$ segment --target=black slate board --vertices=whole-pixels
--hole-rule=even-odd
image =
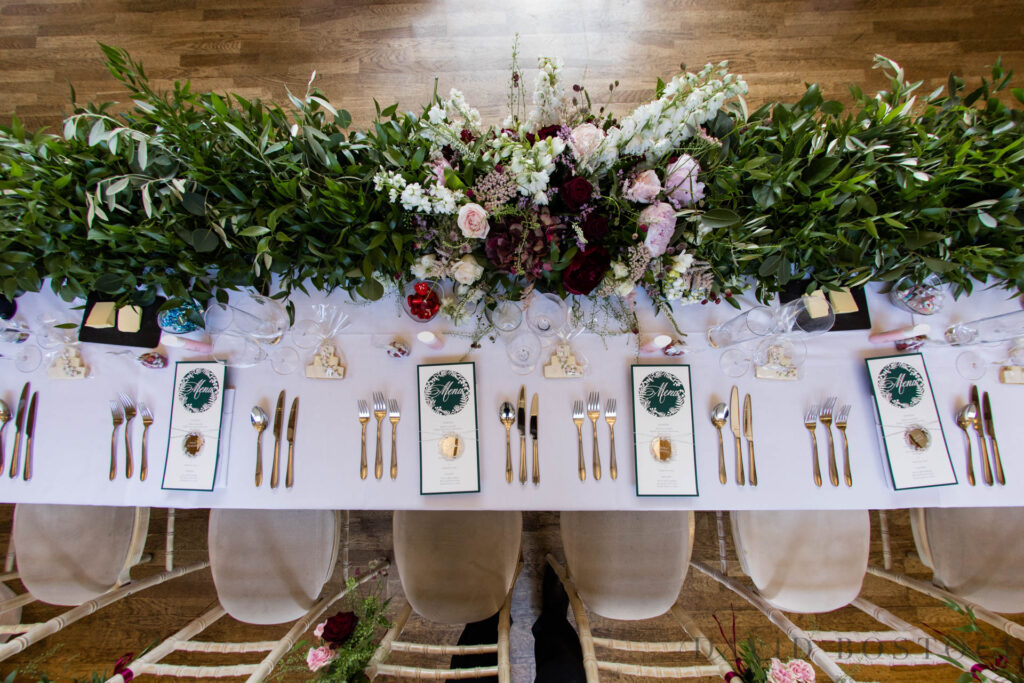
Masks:
[[[870,315],[863,287],[851,288],[851,293],[858,307],[858,311],[836,315],[834,326],[830,331],[843,331],[867,329],[871,329]],[[808,280],[790,281],[779,295],[780,302],[784,304],[797,299],[805,293],[809,282]],[[825,297],[829,293],[825,291]]]
[[[157,297],[153,303],[142,308],[141,322],[139,331],[135,333],[127,333],[119,331],[116,327],[106,328],[91,328],[84,325],[96,303],[110,300],[96,294],[91,294],[88,298],[84,311],[78,337],[79,341],[112,345],[152,348],[156,348],[160,342],[161,331],[157,323],[157,313],[164,302],[165,298]]]

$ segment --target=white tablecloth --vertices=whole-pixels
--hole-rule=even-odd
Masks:
[[[675,316],[700,352],[691,358],[699,497],[640,498],[635,495],[629,369],[637,356],[627,337],[578,336],[573,342],[590,360],[589,375],[577,380],[545,380],[539,369],[524,378],[510,371],[503,346],[485,338],[480,349],[470,350],[468,338],[450,336],[441,352],[414,343],[414,332],[425,329],[400,313],[393,299],[360,308],[341,293],[294,297],[301,318],[312,300],[336,303],[352,316],[354,324],[338,337],[349,369],[342,381],[309,380],[299,373],[282,378],[268,366],[228,370],[227,385],[235,389],[233,413],[224,420],[230,439],[222,448],[217,485],[212,493],[161,490],[175,361],[202,357],[170,350],[171,368],[146,370],[129,357],[108,354],[117,347],[83,344],[83,354],[94,375],[86,381],[49,381],[44,367],[29,375],[18,373],[10,362],[0,362],[0,396],[14,409],[24,380],[39,391],[34,477],[28,482],[0,477],[1,501],[178,507],[385,509],[810,509],[1020,505],[1024,491],[1024,387],[999,384],[997,366],[990,366],[978,386],[991,392],[1007,486],[982,486],[976,441],[974,446],[977,487],[966,485],[964,439],[953,418],[966,399],[970,383],[954,370],[960,349],[934,345],[923,349],[952,459],[960,485],[896,492],[884,467],[864,358],[894,353],[892,345],[870,346],[866,331],[834,332],[809,340],[802,380],[794,382],[756,380],[752,373],[733,381],[719,367],[718,352],[706,348],[703,330],[736,314],[729,305],[687,306]],[[477,366],[481,485],[480,493],[420,496],[415,376],[417,362],[472,360]],[[820,489],[812,483],[810,442],[801,418],[808,406],[833,393],[853,405],[848,427],[854,487],[828,484],[823,427],[818,432],[825,483]],[[716,402],[727,401],[732,383],[752,395],[759,487],[734,485],[732,435],[725,431],[729,484],[718,483],[716,433],[707,415]],[[290,399],[300,395],[294,489],[268,487],[273,438],[270,428],[264,435],[264,484],[254,488],[255,434],[249,423],[249,408],[259,403],[273,419],[274,401],[283,387]],[[107,401],[123,390],[150,405],[157,419],[149,434],[150,472],[147,482],[123,479],[123,440],[119,431],[119,478],[108,481],[111,423]],[[501,401],[514,401],[523,382],[529,395],[540,393],[540,486],[518,484],[518,442],[513,441],[516,482],[505,483],[504,429],[496,416]],[[390,448],[385,431],[385,479],[373,479],[373,420],[368,431],[370,477],[359,479],[359,433],[355,402],[377,390],[398,400],[404,411],[399,428],[399,478],[394,482],[386,475]],[[598,482],[591,477],[589,423],[585,426],[586,482],[578,480],[576,432],[570,418],[570,403],[592,391],[618,399],[620,418],[616,428],[619,478],[613,482],[608,475],[608,432],[605,423],[598,425],[604,477]],[[932,337],[940,338],[946,323],[1021,309],[1019,301],[1001,291],[981,291],[948,305],[938,316],[916,320],[932,324]],[[912,316],[897,309],[872,287],[868,294],[874,331],[911,325]],[[47,292],[20,297],[18,318],[31,323],[47,311],[62,311],[73,319],[81,315]],[[373,334],[404,336],[414,348],[411,357],[395,361],[370,342]],[[670,324],[646,303],[639,305],[644,333],[671,332]],[[1008,345],[979,349],[988,361],[1002,360]],[[137,419],[133,427],[137,462],[142,425]],[[660,354],[639,356],[642,364],[668,361]],[[3,439],[8,456],[13,442],[13,423]],[[438,319],[426,329],[446,330],[448,322]]]

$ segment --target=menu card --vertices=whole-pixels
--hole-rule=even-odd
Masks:
[[[924,360],[920,353],[866,359],[891,477],[896,490],[957,484],[957,479],[949,454]]]
[[[420,494],[468,493],[480,491],[475,375],[475,363],[466,363],[418,365],[418,406],[420,437]]]
[[[693,427],[692,398],[689,365],[632,365],[633,414],[637,496],[698,496]]]
[[[175,372],[174,391],[170,422],[170,431],[162,485],[163,489],[213,491],[218,461],[224,392],[225,366],[220,362],[177,362]]]

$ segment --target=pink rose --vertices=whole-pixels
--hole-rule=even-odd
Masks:
[[[651,170],[646,170],[635,177],[631,182],[627,181],[624,190],[624,195],[628,200],[644,203],[652,203],[663,188],[655,171]]]
[[[578,126],[571,131],[570,146],[574,154],[577,159],[582,159],[594,153],[604,140],[605,134],[600,128],[591,123],[585,123]]]
[[[326,622],[322,622],[317,625],[313,632],[313,635],[318,638],[322,638],[325,626],[326,626]]]
[[[664,254],[674,234],[676,219],[675,211],[669,203],[659,202],[644,209],[639,216],[638,222],[641,228],[646,227],[646,237],[644,241],[653,258]]]
[[[799,683],[814,683],[816,679],[816,675],[812,666],[807,662],[801,659],[793,659],[788,664],[789,671]]]
[[[335,657],[334,652],[327,646],[321,646],[320,648],[310,649],[306,660],[309,670],[314,672],[328,665]]]
[[[465,237],[482,239],[488,235],[489,229],[489,225],[487,221],[487,212],[483,207],[475,203],[469,203],[460,207],[457,224]]]
[[[446,183],[445,169],[452,168],[448,162],[444,157],[441,157],[427,165],[434,177],[435,184],[440,187],[444,187]]]
[[[697,180],[700,167],[696,160],[685,154],[681,156],[666,169],[666,180],[665,187],[670,200],[677,208],[696,204],[699,200],[704,198],[705,185]]]
[[[767,683],[797,683],[787,665],[776,658],[772,658],[770,667],[767,678]]]

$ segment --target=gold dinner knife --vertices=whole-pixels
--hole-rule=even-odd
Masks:
[[[275,437],[271,477],[270,484],[271,488],[276,488],[279,483],[280,450],[283,424],[283,415],[285,395],[285,391],[281,389],[276,405],[274,423],[274,437]]]
[[[979,438],[983,468],[983,477],[985,484],[991,486],[993,483],[993,478],[991,466],[989,458],[985,433],[982,420],[980,413],[983,409],[983,405],[980,400],[977,385],[972,385],[970,394],[971,400],[978,408],[979,414],[976,414],[972,421]]]
[[[299,398],[295,397],[292,404],[287,427],[288,453],[285,484],[287,488],[292,488],[294,479],[294,447],[295,429],[297,418]]]
[[[530,416],[530,432],[532,439],[533,453],[533,459],[532,463],[533,467],[532,479],[533,485],[539,485],[540,479],[540,475],[538,445],[538,394],[536,393],[532,397]]]
[[[744,434],[747,441],[748,449],[749,475],[749,481],[751,486],[757,486],[757,478],[753,437],[751,395],[746,393],[744,401],[743,421],[744,423]]]
[[[13,479],[17,476],[20,465],[20,453],[22,428],[24,424],[28,396],[30,389],[30,383],[26,382],[21,393],[18,404],[15,421],[15,434],[14,445],[11,460],[11,468],[8,476]]]
[[[734,436],[735,448],[736,470],[736,480],[738,485],[744,485],[745,481],[741,441],[740,410],[738,388],[734,385],[732,388],[730,398],[730,414],[731,430]]]
[[[996,481],[1001,485],[1005,485],[1005,479],[997,440],[994,431],[993,420],[989,396],[987,390],[983,396],[984,418],[985,428],[991,441]]]
[[[519,479],[521,484],[525,484],[527,480],[526,432],[526,398],[525,385],[522,384],[518,399],[517,412],[517,427],[520,433],[520,466]]]
[[[29,405],[25,430],[26,438],[25,461],[24,460],[23,480],[28,481],[31,479],[33,470],[33,439],[38,392],[34,392]]]

